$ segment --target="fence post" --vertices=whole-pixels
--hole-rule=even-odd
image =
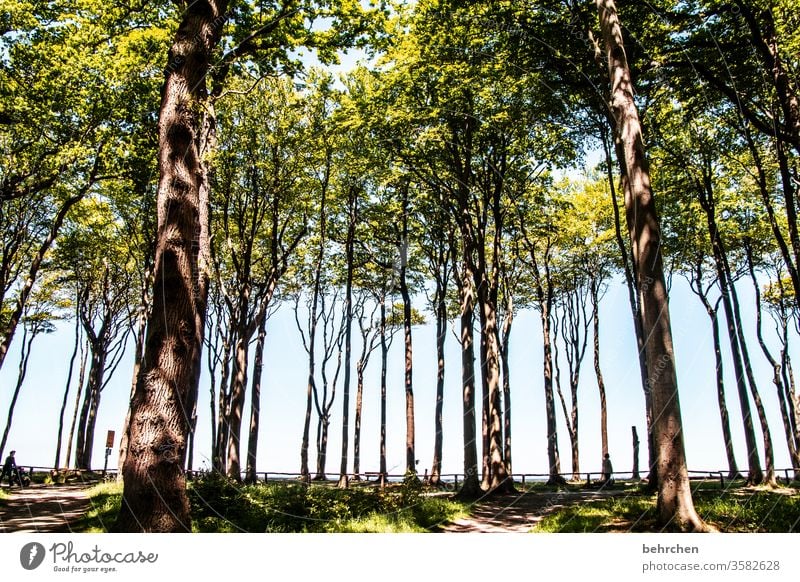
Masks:
[[[457,490],[458,486],[458,474],[454,474],[455,480],[455,487]]]
[[[522,476],[522,485],[524,489],[526,482],[526,477],[524,473]]]
[[[724,489],[725,484],[724,481],[724,475],[722,471],[720,471],[719,474],[720,484],[722,489]]]

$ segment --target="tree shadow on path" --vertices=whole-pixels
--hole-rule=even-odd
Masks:
[[[87,512],[91,505],[86,492],[86,485],[71,485],[49,486],[35,485],[22,489],[6,489],[9,498],[0,502],[0,533],[32,533],[72,533],[71,524]]]

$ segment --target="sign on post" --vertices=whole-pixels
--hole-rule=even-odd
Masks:
[[[106,448],[109,449],[113,448],[115,435],[115,431],[113,430],[108,430],[107,433]]]

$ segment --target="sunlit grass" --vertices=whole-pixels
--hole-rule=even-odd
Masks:
[[[756,533],[787,533],[800,531],[800,495],[796,489],[781,487],[776,489],[744,487],[742,483],[727,484],[723,487],[719,483],[707,482],[695,486],[693,496],[696,509],[701,518],[723,532]],[[531,531],[538,533],[590,533],[640,531],[657,531],[661,529],[656,523],[656,496],[633,492],[624,496],[574,505],[560,509],[544,517]]]
[[[116,481],[97,484],[88,489],[87,493],[90,503],[90,509],[72,527],[74,532],[95,533],[101,533],[109,531],[115,520],[121,506],[122,494],[122,481]]]

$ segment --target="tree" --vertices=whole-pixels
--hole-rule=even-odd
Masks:
[[[642,321],[653,402],[654,422],[654,437],[658,452],[657,462],[658,484],[658,511],[660,521],[680,529],[707,530],[707,526],[696,513],[690,490],[685,455],[667,299],[659,242],[659,224],[652,193],[641,128],[633,95],[633,88],[614,0],[597,0],[600,25],[605,46],[611,89],[610,107],[616,121],[616,136],[620,141],[624,156],[618,160],[621,166],[626,195],[626,214],[641,298]]]

